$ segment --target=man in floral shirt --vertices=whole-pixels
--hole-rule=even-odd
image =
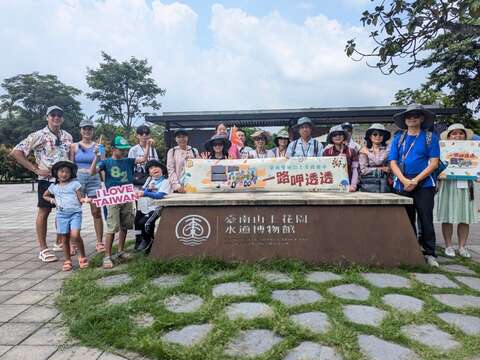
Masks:
[[[23,140],[14,148],[10,154],[17,163],[38,175],[38,209],[36,221],[36,226],[37,238],[40,249],[39,259],[45,262],[50,262],[58,260],[54,253],[48,248],[46,243],[47,223],[48,217],[54,205],[47,202],[43,199],[43,194],[54,180],[51,175],[51,168],[53,164],[61,160],[68,160],[69,156],[69,149],[72,142],[72,136],[67,132],[61,129],[64,120],[63,115],[63,109],[57,106],[50,106],[46,112],[47,127],[30,134],[27,138]],[[36,159],[35,164],[26,159],[32,151]]]

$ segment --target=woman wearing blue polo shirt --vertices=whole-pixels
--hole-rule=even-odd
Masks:
[[[397,132],[392,142],[389,157],[391,169],[395,176],[394,187],[396,193],[413,198],[413,204],[406,207],[409,219],[416,234],[416,215],[418,215],[421,234],[419,241],[428,264],[435,267],[439,266],[435,258],[435,249],[436,241],[433,223],[433,212],[436,181],[432,173],[438,167],[440,154],[439,140],[437,135],[427,130],[432,126],[435,115],[418,104],[410,104],[405,111],[394,115],[395,124],[404,131]]]

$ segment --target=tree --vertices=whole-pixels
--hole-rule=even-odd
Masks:
[[[384,74],[403,74],[417,68],[432,69],[424,86],[435,91],[443,91],[452,99],[452,105],[460,108],[464,116],[472,115],[472,109],[476,112],[480,111],[478,100],[480,96],[480,0],[389,0],[389,4],[384,0],[378,2],[373,11],[364,10],[361,20],[364,26],[373,27],[369,37],[375,42],[373,49],[365,52],[357,49],[356,39],[348,40],[345,50],[347,55],[355,60],[375,59],[373,65],[367,60],[369,66],[377,68]]]
[[[0,143],[7,144],[15,144],[29,133],[40,129],[46,125],[45,117],[46,109],[52,105],[58,105],[64,109],[64,115],[65,119],[63,128],[75,136],[79,135],[78,125],[82,118],[80,103],[74,98],[82,93],[81,91],[58,80],[57,76],[49,74],[45,75],[41,75],[37,72],[29,74],[21,74],[10,78],[4,79],[1,85],[5,92],[0,98],[0,113],[6,114],[6,118],[0,118]]]
[[[138,116],[149,114],[142,111],[144,107],[158,110],[162,105],[156,100],[157,96],[163,96],[166,91],[157,86],[153,78],[151,78],[152,68],[148,63],[146,59],[140,60],[133,57],[126,61],[120,62],[104,52],[102,52],[103,62],[101,62],[98,69],[87,69],[87,83],[94,91],[87,93],[87,97],[100,102],[100,107],[99,114],[115,123],[119,123],[126,128],[128,132],[131,130],[133,122]]]
[[[439,104],[446,106],[451,106],[451,99],[445,94],[440,91],[438,91],[424,87],[423,88],[414,90],[410,88],[402,89],[398,91],[395,95],[395,99],[390,105],[397,106],[405,106],[411,103],[418,103],[426,105]]]

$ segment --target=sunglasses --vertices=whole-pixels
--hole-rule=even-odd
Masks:
[[[383,138],[383,134],[382,133],[374,132],[370,135],[373,136],[382,136]]]
[[[336,132],[332,134],[332,137],[344,136],[344,133],[342,132]]]
[[[223,143],[213,143],[213,146],[223,146]]]
[[[148,136],[151,134],[149,133],[143,132],[145,133],[138,133],[139,136]]]
[[[414,111],[407,113],[405,116],[405,118],[420,118],[423,114],[421,112],[415,111]]]
[[[63,113],[58,111],[53,111],[48,114],[52,117],[61,117],[59,118],[63,117]]]
[[[255,141],[266,141],[266,138],[262,137],[259,137],[255,138]]]

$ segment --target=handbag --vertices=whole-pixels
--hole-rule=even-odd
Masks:
[[[149,175],[146,171],[144,166],[143,165],[141,166],[136,166],[135,169],[133,176],[133,185],[138,186],[143,186],[149,176]],[[152,148],[150,148],[150,153],[151,158],[154,158],[154,153]]]
[[[383,173],[382,175],[378,174],[362,176],[360,182],[360,191],[364,192],[379,193],[388,193],[392,191],[390,186],[388,174]]]

